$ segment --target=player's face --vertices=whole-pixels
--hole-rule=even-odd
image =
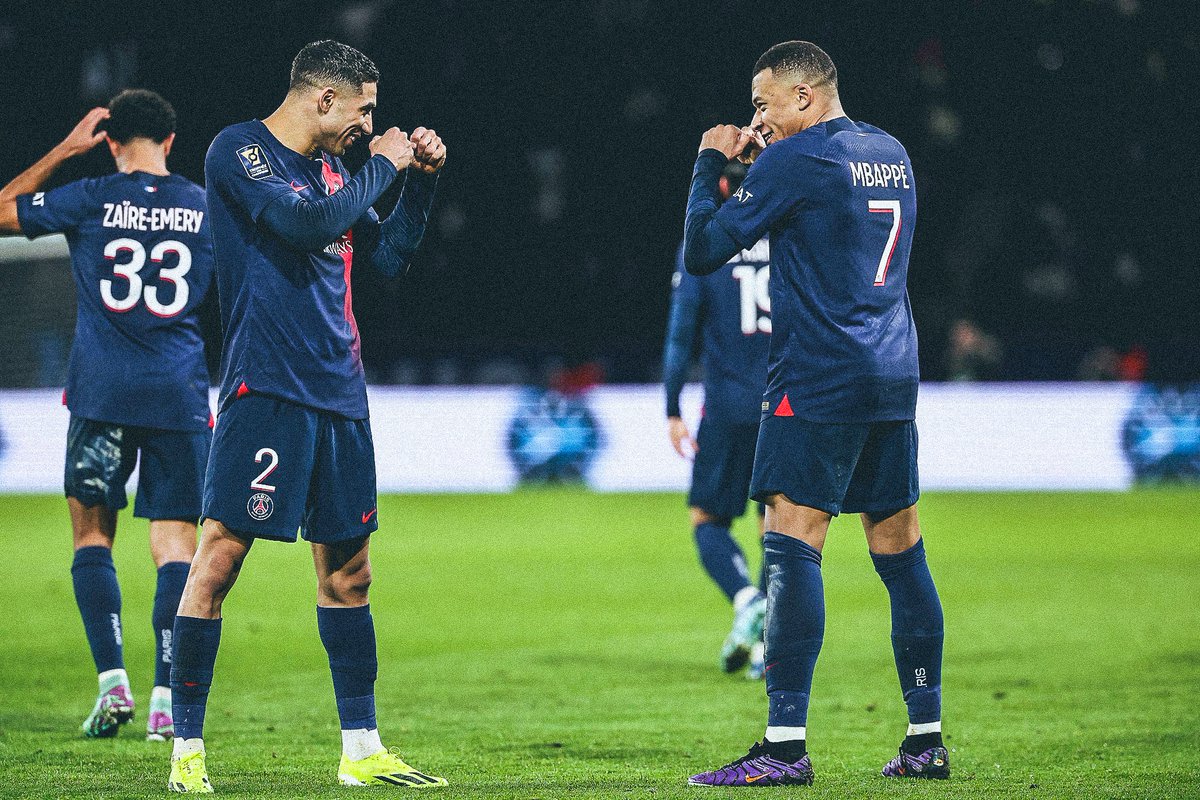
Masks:
[[[373,128],[373,111],[376,106],[377,83],[363,83],[359,94],[353,94],[352,90],[338,93],[325,117],[323,126],[324,142],[322,148],[333,155],[340,156],[355,142],[362,137],[371,135]]]
[[[803,111],[806,107],[792,82],[775,75],[772,69],[764,69],[752,78],[752,102],[756,110],[750,127],[760,133],[767,146],[803,130]]]

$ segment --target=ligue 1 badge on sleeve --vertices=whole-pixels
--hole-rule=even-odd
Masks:
[[[273,500],[268,494],[260,492],[251,496],[247,505],[247,512],[251,518],[257,521],[263,521],[270,517],[273,512]]]
[[[258,180],[272,175],[273,171],[259,144],[252,144],[239,149],[237,153],[247,174],[251,179]]]

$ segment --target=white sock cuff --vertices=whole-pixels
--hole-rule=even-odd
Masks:
[[[908,724],[907,735],[918,735],[932,733],[941,733],[941,720],[933,722],[927,723]]]
[[[151,703],[161,702],[170,703],[172,699],[172,696],[170,687],[164,686],[155,686],[152,688],[151,699]]]
[[[800,740],[806,739],[806,726],[767,726],[765,736],[766,739],[772,742],[778,742]]]
[[[377,729],[342,729],[343,754],[352,761],[357,761],[375,754],[384,749]]]
[[[204,745],[201,737],[187,739],[173,738],[172,756],[178,758],[196,752],[204,752]]]
[[[119,679],[123,683],[128,683],[128,678],[126,670],[121,668],[98,672],[98,679],[101,684],[114,679]]]
[[[733,605],[735,612],[739,612],[755,599],[761,594],[759,589],[753,585],[749,585],[744,587],[735,594],[733,598]]]

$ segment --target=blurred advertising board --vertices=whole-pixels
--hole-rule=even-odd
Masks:
[[[675,455],[667,440],[661,386],[602,386],[571,396],[524,387],[371,387],[370,398],[380,492],[504,492],[522,483],[583,483],[599,491],[684,491],[691,464]],[[1072,384],[923,384],[918,408],[921,484],[927,490],[1121,490],[1137,482],[1200,481],[1200,386],[1182,390],[1123,384]],[[57,390],[0,391],[0,492],[61,492],[67,415]],[[702,395],[698,386],[688,386],[683,397],[684,418],[693,426],[699,423]]]

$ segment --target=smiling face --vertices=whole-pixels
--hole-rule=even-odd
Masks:
[[[356,94],[351,86],[325,88],[319,101],[321,114],[319,147],[335,156],[342,156],[351,145],[364,136],[370,136],[373,130],[373,111],[376,106],[377,86],[376,82],[364,82]]]
[[[807,111],[812,107],[813,89],[808,83],[799,83],[788,73],[777,73],[770,68],[759,71],[752,79],[752,102],[755,108],[755,112],[751,127],[760,133],[768,146],[809,127]]]

